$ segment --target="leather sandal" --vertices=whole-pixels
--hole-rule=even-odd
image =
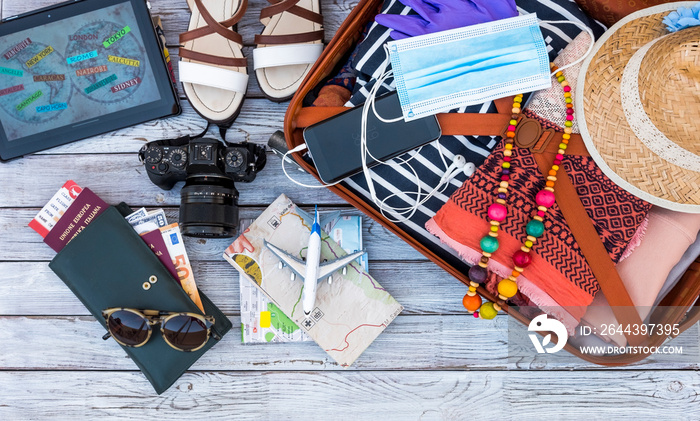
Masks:
[[[260,20],[265,27],[261,34],[254,36],[257,47],[253,52],[255,73],[262,92],[270,99],[277,102],[285,101],[292,97],[311,68],[313,64],[321,54],[323,47],[323,18],[320,12],[320,0],[268,0],[272,5],[261,10]]]
[[[247,60],[242,53],[242,37],[231,28],[241,19],[247,7],[247,0],[187,0],[192,13],[188,30],[180,35],[180,54],[179,74],[185,94],[195,110],[208,121],[223,127],[229,127],[238,115],[247,89],[248,76],[247,71]]]

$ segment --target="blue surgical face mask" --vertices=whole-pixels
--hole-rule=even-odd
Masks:
[[[388,47],[395,82],[405,121],[412,120],[463,106],[483,103],[490,100],[551,87],[549,60],[544,40],[535,13],[391,42]]]

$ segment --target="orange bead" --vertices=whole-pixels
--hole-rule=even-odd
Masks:
[[[506,136],[511,138],[515,136],[515,132],[511,131],[508,131],[506,134]]]
[[[566,108],[573,108],[573,104],[571,103],[567,103],[566,106]]]
[[[482,299],[478,294],[472,295],[466,294],[462,301],[463,305],[468,311],[473,312],[479,309],[482,303]]]
[[[550,176],[556,176],[557,172],[553,170],[550,170],[549,173]]]
[[[547,181],[546,184],[547,187],[554,187],[555,183],[552,181]]]
[[[517,278],[521,273],[519,271],[515,270],[513,270],[511,274],[514,278]]]

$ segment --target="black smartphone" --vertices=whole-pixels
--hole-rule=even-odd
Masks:
[[[308,127],[302,133],[320,178],[326,183],[332,183],[362,172],[361,137],[362,104],[333,117]],[[380,161],[385,161],[438,139],[442,135],[436,116],[431,116],[407,122],[403,120],[391,123],[384,123],[370,110],[368,114],[367,127],[367,150]],[[398,95],[394,92],[377,98],[375,104],[377,112],[382,118],[388,120],[402,116]],[[377,161],[368,156],[367,161],[368,168],[377,165]]]

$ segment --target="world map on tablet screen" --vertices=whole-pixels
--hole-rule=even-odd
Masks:
[[[0,37],[0,120],[9,141],[94,119],[94,118],[161,100],[131,4],[127,2],[54,22],[27,30]]]

